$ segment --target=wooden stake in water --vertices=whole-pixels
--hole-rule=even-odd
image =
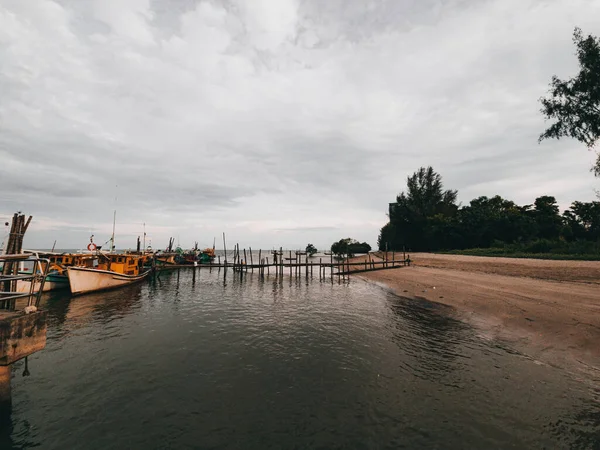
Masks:
[[[330,253],[330,264],[331,280],[333,283],[333,253]]]

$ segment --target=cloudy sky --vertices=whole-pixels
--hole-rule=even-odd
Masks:
[[[423,165],[431,165],[442,174],[447,188],[458,189],[461,203],[478,196],[499,194],[522,204],[531,203],[537,195],[555,195],[564,208],[575,200],[591,201],[600,183],[589,171],[595,156],[576,141],[536,142],[545,125],[536,100],[545,93],[552,74],[570,78],[578,69],[571,37],[575,25],[590,33],[600,35],[600,0],[9,0],[0,0],[0,218],[3,222],[18,209],[35,217],[25,242],[29,248],[48,248],[56,238],[58,248],[84,247],[91,231],[99,244],[109,239],[115,205],[117,210],[117,248],[133,247],[144,223],[153,248],[164,247],[172,235],[184,246],[220,244],[224,231],[230,245],[299,248],[311,242],[321,249],[348,235],[375,246],[379,228],[386,222],[387,205],[404,188],[406,177]]]

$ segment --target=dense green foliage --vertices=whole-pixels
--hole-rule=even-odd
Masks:
[[[540,136],[540,140],[551,138],[572,137],[592,148],[600,137],[600,39],[590,35],[584,37],[581,30],[576,27],[573,38],[580,67],[579,75],[569,80],[564,81],[555,76],[551,80],[549,97],[540,99],[542,106],[541,112],[548,119],[556,121]],[[593,169],[596,175],[600,177],[600,154]]]
[[[351,238],[344,238],[332,244],[331,249],[332,253],[338,256],[345,256],[352,257],[358,253],[367,253],[371,250],[371,246],[365,242],[361,243]]]
[[[505,253],[550,253],[570,255],[600,253],[600,202],[575,202],[561,215],[555,197],[543,196],[536,199],[533,205],[520,206],[499,196],[489,197],[483,196],[472,200],[468,205],[461,207],[456,204],[456,191],[444,190],[441,176],[430,167],[420,169],[407,180],[407,191],[397,196],[396,202],[389,205],[389,221],[381,230],[378,242],[379,249],[422,251],[477,249],[500,249]]]
[[[318,252],[317,248],[312,244],[308,243],[310,244],[307,245],[305,250],[308,255],[312,257],[312,256]]]

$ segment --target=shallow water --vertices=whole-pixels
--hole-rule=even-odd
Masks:
[[[0,448],[145,448],[600,448],[600,393],[558,369],[541,365],[492,342],[481,340],[471,327],[452,318],[446,307],[401,299],[379,288],[354,278],[350,283],[269,277],[263,281],[255,274],[245,276],[201,269],[193,282],[190,270],[161,275],[159,280],[111,292],[74,298],[61,294],[48,297],[45,306],[49,311],[48,347],[29,358],[30,377],[22,377],[23,361],[13,371],[13,404],[11,421],[0,425]]]

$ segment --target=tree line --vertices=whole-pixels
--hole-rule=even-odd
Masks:
[[[389,204],[389,222],[381,229],[378,241],[379,249],[427,251],[501,247],[509,250],[536,253],[600,253],[600,202],[575,202],[561,214],[554,196],[540,196],[530,205],[519,205],[498,195],[492,197],[482,196],[473,200],[466,206],[457,205],[457,191],[443,189],[442,178],[432,167],[420,169],[407,180],[407,191],[397,196],[396,201]],[[541,112],[546,119],[553,122],[539,137],[540,142],[546,139],[574,138],[592,150],[600,139],[600,39],[592,35],[585,36],[579,27],[574,29],[573,38],[580,72],[571,79],[563,80],[556,76],[552,77],[547,97],[540,98]],[[591,170],[600,178],[600,154]]]
[[[422,167],[407,179],[407,190],[398,195],[395,202],[389,204],[388,223],[381,229],[378,240],[379,250],[391,250],[432,251],[515,246],[534,253],[567,251],[577,253],[600,252],[600,202],[573,202],[570,208],[561,214],[555,196],[540,196],[530,205],[519,205],[498,195],[492,197],[482,196],[472,200],[465,206],[457,204],[457,191],[444,189],[441,175],[429,167]]]

